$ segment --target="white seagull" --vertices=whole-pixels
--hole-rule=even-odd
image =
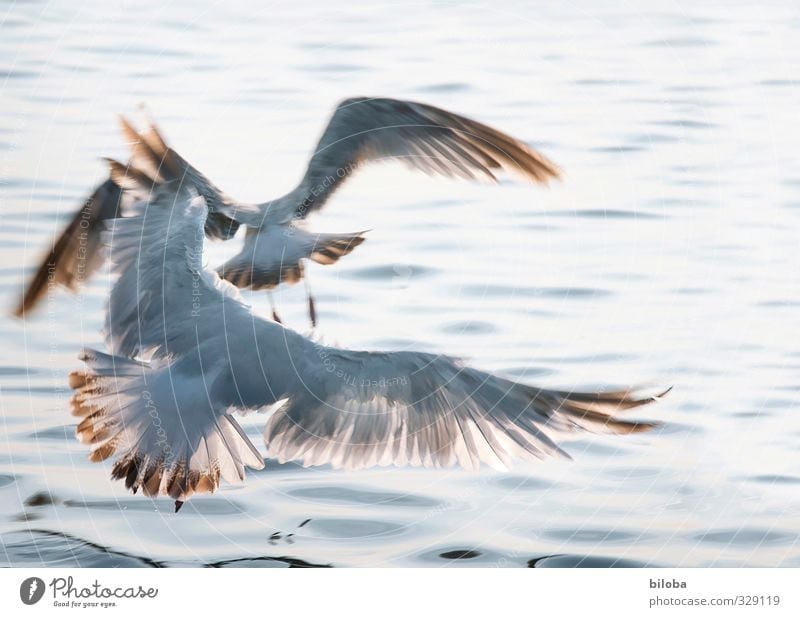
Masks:
[[[496,180],[497,170],[512,172],[539,184],[559,177],[559,169],[544,156],[518,140],[474,120],[425,104],[393,99],[360,97],[345,100],[338,105],[319,141],[299,185],[284,196],[261,204],[243,204],[231,198],[168,146],[155,124],[139,134],[123,117],[122,130],[132,149],[129,166],[110,161],[110,178],[97,187],[59,237],[32,278],[14,312],[19,317],[33,310],[53,281],[73,291],[91,275],[101,263],[100,236],[105,221],[129,214],[132,203],[145,198],[155,185],[165,180],[187,179],[205,200],[209,211],[204,233],[212,239],[230,239],[241,224],[248,227],[242,251],[218,269],[221,276],[240,288],[271,289],[282,282],[293,283],[303,279],[305,258],[323,264],[332,264],[364,241],[363,232],[338,234],[311,233],[304,228],[304,218],[322,207],[341,184],[364,164],[396,159],[415,169],[450,177]],[[316,322],[314,301],[309,292],[309,309],[312,325]]]
[[[412,351],[378,352],[348,350],[322,345],[254,312],[242,301],[236,288],[203,265],[203,240],[209,205],[192,183],[174,181],[157,185],[149,199],[134,205],[134,216],[112,220],[102,238],[118,278],[111,291],[106,324],[107,343],[113,354],[86,349],[80,354],[86,369],[70,374],[72,413],[80,418],[76,435],[91,447],[91,461],[101,461],[116,455],[111,477],[124,480],[127,488],[150,496],[167,495],[176,501],[176,511],[193,493],[212,492],[224,481],[243,482],[246,467],[262,469],[265,459],[241,429],[233,414],[259,410],[270,412],[263,434],[268,458],[298,462],[305,466],[328,464],[345,470],[390,465],[478,468],[482,463],[506,470],[513,461],[567,455],[556,442],[559,435],[576,430],[625,434],[650,429],[655,423],[621,420],[616,413],[644,405],[660,398],[631,390],[587,393],[550,390],[513,381],[466,366],[452,357]]]

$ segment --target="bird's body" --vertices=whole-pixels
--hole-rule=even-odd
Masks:
[[[350,252],[364,241],[363,232],[338,234],[334,233],[314,233],[307,231],[299,221],[266,226],[260,228],[248,227],[243,246],[239,253],[217,269],[220,275],[239,288],[271,289],[282,283],[296,283],[304,277],[304,260],[308,259],[324,265],[329,265]]]
[[[71,374],[73,412],[82,418],[76,433],[91,446],[93,461],[116,456],[112,474],[133,491],[169,495],[180,504],[196,492],[215,491],[221,480],[242,481],[246,467],[261,468],[264,460],[236,422],[233,413],[272,408],[264,432],[267,455],[280,461],[295,460],[305,465],[330,464],[337,468],[356,469],[376,465],[461,466],[474,469],[482,463],[504,469],[514,460],[565,455],[556,442],[559,434],[579,429],[602,432],[626,433],[649,429],[652,424],[617,419],[615,413],[656,400],[633,392],[581,393],[555,391],[518,383],[469,367],[448,356],[409,351],[397,352],[354,351],[321,345],[273,321],[261,318],[243,303],[236,288],[203,266],[202,251],[207,204],[191,185],[174,181],[158,185],[147,200],[137,205],[137,215],[112,221],[103,238],[118,277],[110,296],[105,334],[112,356],[90,350],[82,354],[87,370]]]
[[[167,145],[155,125],[140,133],[124,120],[123,131],[132,148],[128,165],[110,161],[110,178],[96,189],[53,247],[23,297],[16,314],[23,315],[39,302],[50,279],[74,289],[108,256],[117,277],[110,294],[105,323],[107,353],[89,350],[81,354],[86,369],[70,374],[73,413],[80,418],[76,435],[91,446],[91,460],[115,459],[111,474],[134,492],[172,496],[178,506],[193,494],[217,490],[222,480],[241,482],[247,468],[261,468],[265,460],[234,418],[238,412],[269,411],[263,435],[268,458],[349,469],[383,465],[447,466],[508,468],[514,460],[566,455],[557,442],[562,434],[576,430],[627,433],[650,429],[653,423],[619,420],[617,412],[647,404],[657,398],[630,391],[584,393],[552,390],[516,382],[467,366],[450,356],[409,351],[389,352],[347,350],[323,345],[253,312],[242,300],[237,287],[259,289],[302,279],[304,259],[331,264],[364,241],[361,233],[317,234],[303,225],[362,164],[394,159],[429,174],[494,180],[497,170],[516,172],[539,184],[558,176],[558,169],[534,149],[488,126],[432,106],[400,100],[356,98],[338,105],[297,187],[278,199],[253,206],[233,200]],[[227,240],[243,225],[247,228],[241,252],[216,270],[206,269],[203,258],[204,237]]]

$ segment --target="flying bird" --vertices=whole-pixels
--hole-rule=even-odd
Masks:
[[[335,468],[352,469],[392,465],[476,468],[483,464],[506,470],[514,459],[528,460],[556,456],[568,457],[557,441],[566,433],[578,430],[622,434],[649,430],[655,423],[620,419],[619,413],[659,400],[640,391],[578,392],[552,390],[514,381],[473,368],[450,356],[410,351],[383,352],[350,350],[323,345],[252,311],[242,300],[237,288],[203,265],[203,230],[211,207],[192,182],[175,180],[158,184],[147,200],[133,204],[134,216],[107,221],[101,239],[117,276],[107,308],[106,339],[110,354],[88,349],[81,352],[84,369],[70,373],[72,413],[78,417],[77,436],[91,447],[92,462],[115,457],[111,474],[134,493],[174,498],[176,510],[195,493],[214,492],[222,481],[243,482],[246,468],[262,469],[265,459],[238,424],[234,414],[265,410],[269,413],[263,433],[267,457],[281,461],[297,461],[306,466],[329,464]]]
[[[98,186],[77,212],[44,258],[27,286],[13,313],[20,317],[32,311],[53,282],[74,291],[103,263],[100,236],[106,221],[128,215],[132,203],[144,200],[159,182],[184,179],[190,182],[204,199],[209,211],[204,230],[208,238],[226,240],[233,237],[241,224],[247,227],[242,250],[218,269],[220,276],[238,287],[270,290],[282,283],[294,283],[304,278],[304,261],[308,259],[321,264],[332,264],[365,241],[363,232],[334,234],[311,233],[304,225],[306,217],[324,206],[337,189],[364,164],[395,160],[426,173],[466,179],[496,180],[498,171],[507,171],[542,185],[559,176],[559,169],[543,155],[520,141],[482,123],[430,105],[394,99],[358,97],[339,103],[320,139],[299,184],[284,196],[259,204],[245,204],[231,198],[169,146],[154,123],[140,133],[122,117],[122,131],[132,150],[128,165],[109,161],[110,177]],[[312,326],[316,321],[315,302],[309,291],[308,302]],[[279,320],[273,306],[273,317]]]

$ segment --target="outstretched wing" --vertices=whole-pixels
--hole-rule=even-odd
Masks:
[[[560,176],[558,168],[542,154],[513,137],[472,119],[426,104],[387,98],[359,98],[347,99],[338,105],[316,148],[301,182],[291,193],[265,205],[267,220],[277,222],[291,218],[302,218],[322,207],[339,186],[363,164],[387,160],[397,160],[426,173],[469,179],[482,178],[496,180],[495,173],[499,170],[520,174],[531,181],[545,183]],[[241,217],[249,217],[248,212],[242,212]]]
[[[73,292],[93,274],[102,262],[100,251],[100,234],[106,221],[120,216],[121,208],[122,190],[109,178],[97,187],[76,213],[40,264],[36,272],[28,283],[18,304],[12,313],[17,317],[22,317],[34,309],[44,296],[52,284],[61,285]]]
[[[376,353],[342,350],[318,345],[290,330],[232,306],[225,306],[224,328],[205,329],[199,325],[192,347],[149,364],[91,352],[83,356],[87,369],[72,375],[74,413],[84,418],[78,428],[79,438],[92,445],[92,460],[118,455],[112,475],[134,490],[142,486],[147,494],[167,494],[182,502],[193,493],[216,489],[221,477],[234,482],[242,480],[245,466],[260,468],[261,459],[230,413],[264,408],[283,400],[268,420],[264,432],[268,456],[282,461],[295,460],[306,466],[328,464],[337,468],[356,469],[379,465],[442,467],[458,464],[472,470],[483,464],[505,470],[514,461],[566,455],[558,445],[559,437],[576,430],[622,434],[649,430],[655,423],[621,420],[616,414],[659,399],[632,391],[585,393],[550,390],[514,382],[463,365],[449,357],[413,352]],[[177,324],[165,321],[166,337]]]
[[[288,400],[269,420],[264,432],[268,455],[281,461],[296,460],[307,466],[325,464],[351,469],[382,465],[449,466],[457,463],[466,468],[476,468],[481,462],[497,468],[508,468],[513,459],[528,459],[565,454],[556,443],[559,434],[579,429],[596,432],[628,433],[651,429],[654,423],[620,420],[617,412],[645,405],[659,398],[631,391],[591,393],[553,391],[518,383],[465,366],[452,358],[413,352],[376,353],[341,350],[319,346],[299,337],[286,337],[287,356],[296,380],[286,393]]]

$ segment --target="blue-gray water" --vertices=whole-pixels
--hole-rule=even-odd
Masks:
[[[596,3],[388,3],[216,3],[133,1],[99,2],[14,2],[0,5],[0,196],[4,221],[0,234],[0,292],[9,308],[44,247],[104,171],[99,156],[126,156],[114,116],[146,103],[176,148],[228,192],[246,201],[278,196],[296,181],[334,103],[349,95],[386,95],[424,100],[487,121],[539,147],[566,169],[565,181],[546,190],[505,181],[500,187],[432,180],[391,166],[361,171],[311,224],[322,230],[372,229],[367,243],[333,267],[309,267],[324,340],[354,347],[428,350],[458,355],[481,367],[540,384],[583,387],[648,382],[675,385],[667,401],[643,414],[667,423],[657,432],[631,437],[582,437],[567,443],[574,460],[521,465],[508,473],[393,469],[352,473],[269,464],[239,487],[191,500],[176,517],[171,502],[132,496],[108,480],[109,465],[92,465],[73,436],[65,379],[82,345],[99,345],[106,280],[97,279],[82,295],[56,294],[30,321],[0,320],[0,562],[16,565],[427,565],[545,565],[800,566],[800,270],[799,47],[800,13],[793,3]],[[286,322],[307,329],[301,285],[276,296]],[[217,263],[236,246],[210,245],[209,262]],[[260,444],[259,417],[244,420],[254,443]],[[249,300],[266,312],[267,298],[252,294]]]

